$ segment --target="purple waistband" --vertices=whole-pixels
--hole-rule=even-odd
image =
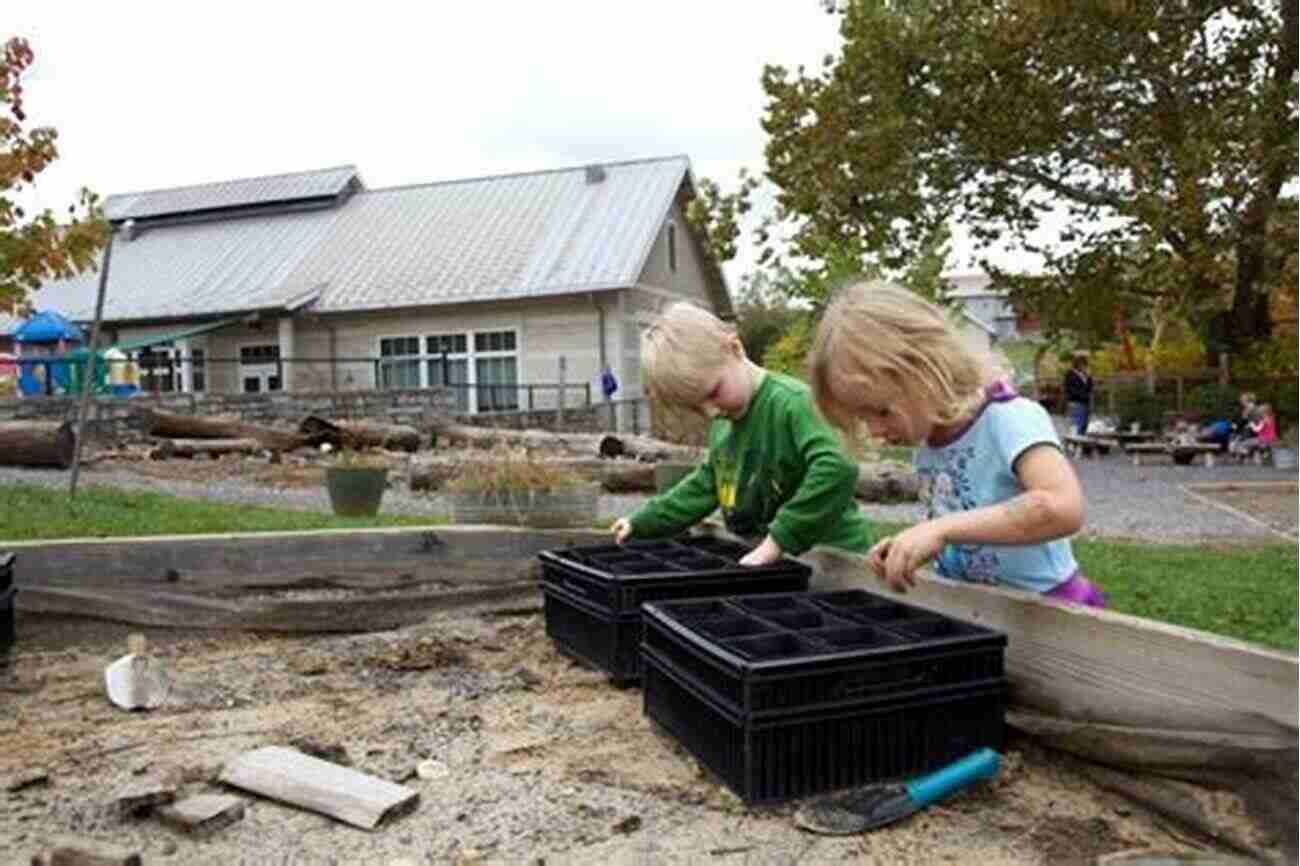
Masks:
[[[1071,602],[1097,608],[1105,608],[1107,602],[1105,594],[1099,588],[1080,572],[1076,571],[1071,577],[1044,595],[1059,600]]]

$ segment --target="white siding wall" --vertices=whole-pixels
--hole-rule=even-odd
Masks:
[[[672,292],[699,303],[707,309],[714,310],[714,303],[708,289],[709,282],[704,265],[704,252],[693,236],[686,222],[680,206],[675,203],[668,218],[675,226],[676,270],[670,269],[667,238],[668,234],[667,222],[660,228],[641,275],[640,282],[646,285]]]
[[[516,378],[521,385],[559,382],[559,358],[566,357],[568,383],[579,386],[591,382],[593,399],[600,398],[597,310],[588,294],[532,301],[450,306],[426,310],[360,314],[319,319],[311,316],[295,317],[293,358],[355,358],[355,362],[338,364],[332,374],[328,363],[296,363],[293,375],[295,391],[369,389],[376,385],[373,359],[379,356],[382,338],[418,337],[422,352],[429,335],[464,334],[471,350],[474,332],[514,331],[515,335]],[[272,320],[259,331],[244,326],[202,336],[209,358],[238,359],[240,346],[256,342],[275,343],[277,331]],[[621,350],[619,303],[617,292],[597,295],[606,311],[606,350],[608,362],[615,366]],[[209,390],[215,393],[235,393],[240,388],[239,363],[209,363]],[[539,388],[533,393],[537,408],[555,406],[557,391]],[[568,392],[568,405],[577,405],[586,395],[576,387]],[[621,383],[624,373],[614,366]],[[527,392],[520,391],[521,408]]]

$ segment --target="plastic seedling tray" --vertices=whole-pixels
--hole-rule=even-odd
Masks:
[[[784,715],[943,692],[953,688],[1004,682],[1005,634],[862,591],[827,593],[783,593],[707,599],[684,599],[649,602],[643,608],[645,650],[652,651],[711,700],[734,714],[758,717]]]
[[[810,567],[789,558],[761,567],[740,566],[737,560],[749,550],[744,545],[708,537],[689,537],[680,539],[640,540],[621,545],[601,545],[546,551],[540,554],[547,632],[562,651],[600,669],[618,682],[634,681],[640,676],[639,646],[642,640],[641,604],[647,601],[767,592],[806,591],[811,573]],[[716,622],[708,633],[720,638],[738,637],[770,630],[772,625],[746,626]],[[695,612],[695,619],[744,619],[720,602],[714,607],[702,607]]]
[[[777,802],[932,771],[980,747],[1002,749],[1004,738],[1005,685],[998,680],[925,695],[896,695],[892,699],[854,706],[767,718],[734,714],[697,687],[692,678],[650,649],[643,650],[644,711],[746,802]]]

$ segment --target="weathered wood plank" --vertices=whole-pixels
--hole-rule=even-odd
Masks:
[[[363,829],[374,829],[381,821],[414,808],[418,802],[419,792],[349,768],[339,766],[282,746],[268,746],[242,755],[227,764],[219,778],[223,783],[327,815]]]
[[[26,588],[17,596],[20,611],[81,616],[131,624],[151,626],[259,630],[295,633],[352,633],[398,628],[421,621],[430,612],[536,594],[538,584],[532,579],[493,585],[469,586],[448,590],[372,596],[360,595],[329,599],[273,600],[252,604],[147,590],[129,590],[100,587],[46,586]]]
[[[1071,722],[1145,731],[1145,744],[1154,757],[1162,741],[1171,754],[1185,748],[1190,734],[1199,732],[1202,745],[1233,740],[1250,751],[1295,749],[1300,702],[1297,698],[1298,658],[1294,655],[1199,631],[1122,614],[1057,602],[1010,590],[959,583],[924,574],[905,600],[940,612],[1000,629],[1008,633],[1007,668],[1013,707]],[[868,570],[864,558],[820,549],[804,557],[818,569],[813,583],[820,588],[861,588],[888,593]]]

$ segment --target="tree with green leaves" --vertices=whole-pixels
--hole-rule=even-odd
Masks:
[[[1038,313],[1048,327],[1113,335],[1116,318],[1186,318],[1202,324],[1216,348],[1236,351],[1270,332],[1268,295],[1287,268],[1287,204],[1293,202],[1297,160],[1297,4],[1292,0],[988,0],[845,0],[830,6],[842,19],[843,49],[816,72],[765,67],[766,179],[776,188],[776,213],[757,230],[759,243],[768,243],[775,227],[785,227],[793,254],[818,259],[826,249],[860,246],[888,269],[911,262],[949,219],[964,224],[982,250],[996,244],[1042,256],[1046,272],[1036,279],[1016,278],[984,263],[1024,310]],[[701,204],[700,223],[711,238],[727,238],[756,182],[749,177],[736,192]]]
[[[109,233],[94,194],[83,188],[77,203],[68,208],[67,218],[60,222],[49,209],[30,215],[16,202],[24,188],[33,184],[37,175],[58,158],[57,131],[49,127],[24,128],[27,118],[24,108],[22,78],[35,56],[27,40],[15,37],[0,47],[0,309],[8,310],[25,305],[29,292],[37,289],[45,280],[69,277],[95,265],[96,255],[106,242]]]

